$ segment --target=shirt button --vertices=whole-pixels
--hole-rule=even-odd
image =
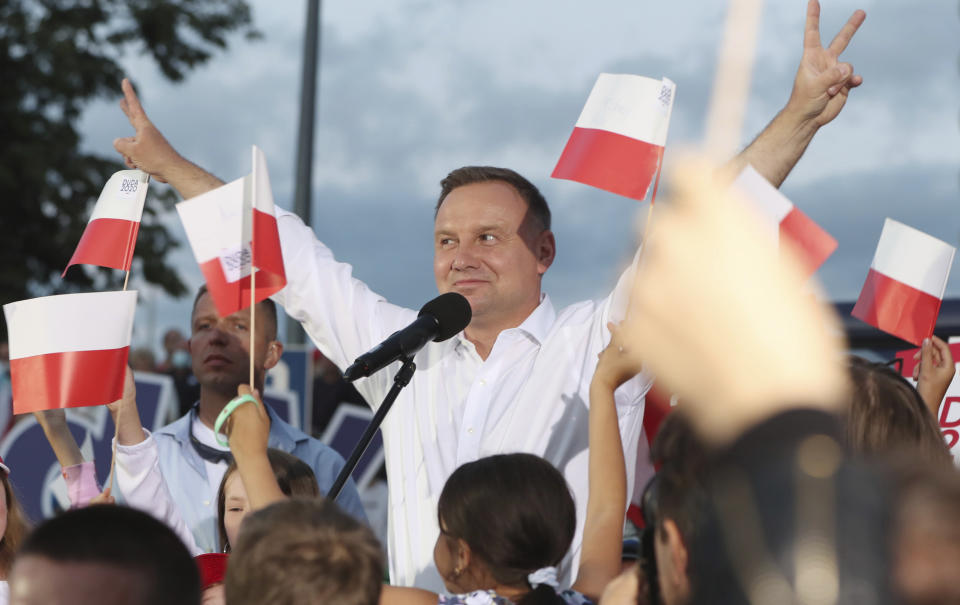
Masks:
[[[479,380],[479,382],[480,386],[485,386],[486,382],[484,379]]]
[[[210,505],[210,501],[208,500],[204,500],[206,501],[203,501],[204,506],[208,506]]]
[[[472,427],[467,429],[469,434],[473,434],[474,430]]]

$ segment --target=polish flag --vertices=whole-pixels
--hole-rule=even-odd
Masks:
[[[933,333],[955,251],[954,247],[929,235],[887,217],[865,284],[851,314],[869,324],[918,346]]]
[[[552,177],[576,181],[638,200],[646,199],[652,181],[659,174],[675,93],[675,84],[667,78],[660,80],[634,75],[619,75],[602,73],[598,78],[553,173]]]
[[[256,272],[254,278],[257,303],[284,288],[286,281],[273,202],[265,157],[261,150],[253,146],[253,170],[251,174],[194,198],[177,204],[177,208],[193,251],[219,314],[225,317],[251,305],[251,270]]]
[[[813,274],[837,248],[837,241],[804,213],[793,205],[791,201],[748,164],[732,185],[741,191],[768,220],[772,227],[774,237],[779,241],[790,241],[800,256],[800,260],[807,272],[808,276]]]
[[[59,295],[25,300],[3,305],[8,329],[10,366],[14,414],[50,409],[106,404],[121,399],[137,298],[136,291],[108,292]]]
[[[71,266],[78,264],[89,264],[129,271],[131,264],[148,186],[148,175],[140,170],[123,170],[113,174],[102,191],[87,225],[74,253],[62,274],[62,278]]]

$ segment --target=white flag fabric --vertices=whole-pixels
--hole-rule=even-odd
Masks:
[[[137,298],[136,291],[60,295],[24,300],[3,305],[8,329],[10,366],[14,414],[49,409],[106,404],[121,399]]]
[[[89,264],[129,271],[131,265],[149,181],[148,175],[140,170],[124,170],[113,174],[103,189],[94,208],[88,223],[74,253],[62,275],[74,264]]]
[[[270,184],[265,158],[261,150],[253,146],[253,170],[251,174],[184,202],[176,205],[192,249],[207,283],[208,289],[220,316],[227,316],[251,305],[251,271],[256,271],[255,279],[256,301],[264,300],[284,287],[286,282]]]
[[[955,253],[954,247],[940,240],[888,217],[884,224],[880,239],[864,285],[851,314],[877,328],[901,338],[918,346],[933,333]]]

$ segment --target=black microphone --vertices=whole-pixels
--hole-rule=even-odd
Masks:
[[[374,348],[359,357],[344,373],[344,378],[351,382],[359,378],[369,376],[402,357],[411,358],[431,340],[440,342],[450,338],[461,331],[469,324],[472,314],[470,306],[465,297],[455,292],[448,292],[437,297],[425,304],[420,311],[416,320],[406,327],[394,333]]]

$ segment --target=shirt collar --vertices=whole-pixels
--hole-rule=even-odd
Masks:
[[[295,447],[297,443],[306,439],[307,435],[297,430],[279,418],[271,406],[265,405],[266,409],[271,421],[269,437],[269,446],[290,451]],[[191,444],[190,434],[192,423],[192,419],[196,409],[196,404],[189,412],[179,419],[157,430],[157,433],[169,434],[182,444]]]
[[[540,303],[522,323],[518,326],[510,329],[521,331],[531,337],[537,344],[542,345],[546,338],[549,331],[556,319],[556,313],[547,293],[541,293],[541,298]],[[455,342],[460,345],[465,345],[468,341],[463,330],[455,338]]]

